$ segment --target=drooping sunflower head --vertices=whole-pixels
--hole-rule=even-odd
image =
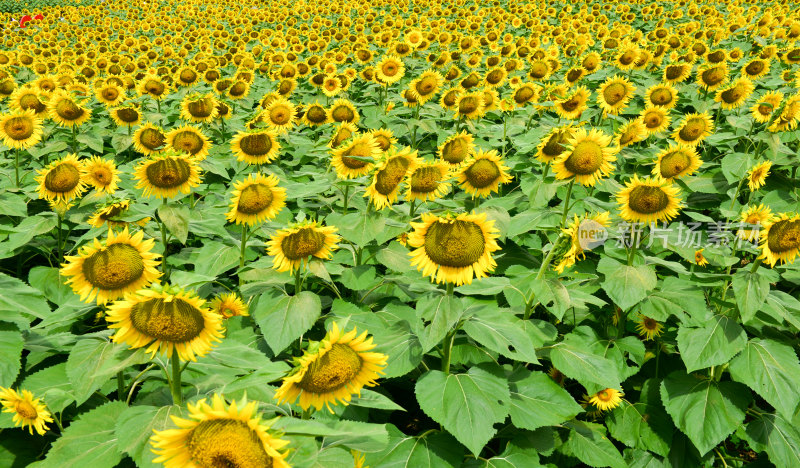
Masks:
[[[352,102],[344,99],[337,99],[331,106],[328,111],[328,117],[330,121],[339,123],[344,122],[356,124],[360,121],[360,116]]]
[[[597,102],[603,110],[605,114],[617,115],[622,111],[633,96],[636,88],[627,78],[616,75],[607,79],[599,88]]]
[[[109,328],[117,332],[110,338],[115,342],[128,344],[132,348],[146,347],[146,351],[152,355],[159,352],[169,357],[177,356],[184,361],[195,361],[197,356],[203,357],[211,350],[215,341],[219,341],[223,335],[222,317],[204,306],[205,301],[197,297],[194,292],[184,290],[168,285],[154,285],[147,289],[138,289],[135,293],[127,294],[124,300],[117,300],[108,307],[106,318]]]
[[[416,150],[412,151],[410,147],[404,147],[399,150],[391,150],[385,153],[377,167],[372,179],[372,183],[366,188],[364,196],[370,198],[376,209],[380,210],[392,204],[397,200],[401,183],[405,178],[408,173],[414,171],[419,165],[419,159]]]
[[[312,343],[302,357],[296,359],[296,366],[275,393],[275,400],[292,403],[299,399],[298,405],[305,410],[313,406],[317,411],[324,406],[333,412],[330,406],[349,402],[354,394],[359,394],[365,386],[373,386],[386,366],[388,356],[381,353],[371,352],[376,346],[366,330],[358,336],[356,328],[343,334],[339,328],[335,321],[327,334],[319,343]]]
[[[42,94],[39,89],[27,83],[13,91],[9,98],[9,105],[12,110],[19,112],[27,110],[32,110],[38,116],[44,118],[48,109],[46,102],[47,96]]]
[[[462,93],[456,98],[455,111],[455,118],[478,119],[483,116],[485,110],[483,93],[476,91],[477,92]]]
[[[643,141],[647,138],[648,134],[647,129],[640,116],[639,118],[631,119],[619,128],[615,137],[615,145],[621,148],[626,147],[638,142]]]
[[[662,83],[651,86],[646,92],[645,103],[652,106],[662,107],[666,109],[671,109],[677,104],[678,98],[678,90],[668,83]]]
[[[767,222],[760,234],[760,247],[762,252],[760,256],[768,265],[773,266],[777,263],[793,263],[795,258],[800,254],[800,216],[781,213]]]
[[[447,138],[438,148],[438,152],[439,158],[445,161],[453,167],[459,166],[470,156],[474,155],[475,151],[474,137],[463,129],[462,131]]]
[[[566,146],[568,141],[571,137],[575,129],[570,126],[563,126],[561,127],[555,127],[547,134],[543,137],[539,145],[537,146],[536,159],[546,164],[551,162],[566,151]]]
[[[117,126],[128,126],[132,127],[139,124],[141,120],[141,113],[135,105],[127,105],[125,106],[118,107],[109,110],[109,114]]]
[[[150,440],[154,453],[159,456],[153,462],[163,464],[165,468],[200,467],[275,468],[291,468],[285,460],[288,453],[280,451],[290,443],[269,430],[271,422],[262,422],[257,413],[258,402],[232,401],[228,406],[220,395],[214,394],[210,405],[203,398],[195,404],[188,403],[189,417],[186,419],[172,416],[172,420],[179,428],[160,431],[156,431]]]
[[[142,160],[134,170],[134,177],[138,182],[135,188],[141,188],[145,197],[155,196],[161,198],[173,198],[179,193],[188,194],[192,187],[198,186],[201,181],[200,177],[202,172],[195,158],[187,154],[176,153],[171,151],[165,151]]]
[[[726,83],[728,79],[728,69],[726,64],[721,64],[713,65],[710,64],[699,67],[697,74],[697,84],[703,89],[707,91],[715,91]]]
[[[413,97],[421,104],[423,104],[433,98],[444,83],[444,77],[436,71],[432,70],[428,70],[424,72],[410,84],[410,91]]]
[[[765,181],[770,172],[772,165],[772,161],[764,161],[755,165],[748,171],[747,176],[748,186],[751,192],[757,190],[765,184]]]
[[[457,175],[457,180],[461,188],[473,197],[487,197],[493,192],[498,192],[500,185],[510,182],[512,178],[500,155],[494,150],[487,151],[477,150],[475,154],[463,163]]]
[[[137,86],[137,90],[140,95],[147,95],[153,99],[159,101],[165,98],[169,93],[169,85],[160,77],[154,73],[149,73],[142,77]]]
[[[151,252],[155,243],[153,239],[143,240],[143,230],[131,236],[126,228],[118,234],[109,231],[107,240],[101,244],[96,238],[92,246],[85,246],[79,250],[79,256],[65,256],[67,262],[60,270],[62,275],[69,278],[66,283],[85,301],[90,302],[96,298],[97,304],[102,304],[147,286],[157,280],[161,275],[156,268],[159,263],[157,254]]]
[[[612,163],[616,160],[617,148],[611,146],[612,137],[597,129],[588,130],[581,128],[573,131],[570,137],[566,142],[565,149],[553,162],[554,173],[557,179],[567,179],[575,177],[575,181],[585,186],[593,185],[603,177],[608,176],[613,169]]]
[[[470,284],[474,278],[483,278],[497,266],[491,254],[500,249],[496,241],[499,234],[492,220],[487,220],[485,214],[469,214],[463,213],[456,216],[448,215],[442,217],[423,212],[421,223],[410,223],[414,230],[408,237],[408,245],[416,249],[408,254],[412,257],[411,264],[421,271],[423,275],[438,283],[450,282],[457,285]]]
[[[45,404],[38,398],[34,398],[33,393],[27,390],[16,391],[10,388],[5,388],[0,386],[0,403],[5,413],[10,413],[13,415],[12,419],[15,426],[26,427],[31,435],[34,430],[40,435],[44,435],[47,430],[47,423],[52,423],[53,421],[51,414],[46,408]]]
[[[373,136],[368,133],[357,135],[333,150],[332,154],[331,163],[334,167],[339,178],[344,179],[349,179],[359,177],[365,175],[371,171],[374,166],[375,160],[381,153],[378,143]]]
[[[681,123],[671,136],[679,143],[690,146],[696,146],[713,132],[714,128],[713,120],[707,111],[702,113],[695,113],[685,116]]]
[[[42,135],[42,125],[33,110],[29,110],[16,111],[0,116],[0,137],[3,143],[10,148],[25,149],[32,147],[41,141]]]
[[[315,221],[305,221],[290,228],[280,230],[273,235],[267,245],[268,254],[274,257],[272,266],[279,271],[287,271],[291,272],[306,265],[310,257],[322,259],[329,259],[333,251],[338,248],[337,243],[341,237],[334,233],[338,230],[332,226],[323,226]]]
[[[666,179],[675,179],[693,174],[703,163],[695,147],[678,144],[679,145],[672,145],[658,153],[652,175]]]
[[[103,159],[98,156],[93,156],[88,160],[84,161],[81,173],[82,179],[96,190],[102,192],[113,194],[118,187],[117,184],[120,180],[119,176],[119,172],[113,159]]]
[[[85,107],[68,93],[65,91],[58,91],[53,94],[48,102],[49,117],[60,125],[66,127],[79,126],[86,122],[91,116],[91,110]]]
[[[79,196],[87,188],[81,176],[83,169],[83,165],[74,154],[69,154],[64,157],[51,163],[46,167],[38,171],[38,175],[35,180],[39,183],[38,192],[39,198],[48,200],[57,201],[68,202]]]
[[[747,77],[740,77],[732,82],[730,85],[724,88],[720,88],[715,95],[715,101],[720,102],[722,109],[728,110],[740,107],[750,96],[755,89],[755,85]]]
[[[670,118],[666,109],[659,107],[650,106],[652,107],[647,107],[641,112],[640,116],[641,120],[645,127],[648,135],[651,135],[659,133],[667,129],[670,123]]]
[[[587,103],[591,92],[584,86],[578,86],[573,92],[569,94],[563,99],[555,100],[555,110],[559,117],[564,119],[575,120],[579,118],[583,111],[587,109],[588,107]]]
[[[783,93],[777,91],[764,94],[751,108],[751,113],[755,121],[759,123],[768,123],[771,119],[773,112],[777,110],[783,98]]]
[[[161,152],[166,147],[167,141],[167,137],[162,128],[152,123],[148,122],[138,128],[132,136],[134,149],[138,152],[146,156],[152,155]]]
[[[228,293],[218,295],[208,304],[211,310],[226,319],[236,316],[249,316],[249,307],[237,293]]]
[[[450,175],[450,165],[443,161],[438,162],[425,163],[408,173],[407,180],[407,191],[405,196],[406,200],[434,201],[446,194],[450,186],[448,182]]]
[[[187,95],[183,100],[181,104],[181,110],[180,117],[184,120],[196,123],[209,123],[218,117],[218,108],[217,110],[218,101],[212,93],[198,94],[200,93],[193,93]]]
[[[189,125],[184,126],[173,129],[166,136],[168,146],[175,152],[189,154],[199,161],[203,160],[208,155],[211,144],[209,139],[199,128]]]
[[[386,152],[390,150],[397,143],[397,139],[394,137],[393,133],[390,129],[384,128],[379,129],[373,129],[368,132],[376,141],[381,152]]]
[[[285,205],[286,193],[284,188],[277,186],[279,181],[276,175],[265,176],[259,173],[249,175],[247,179],[235,183],[230,205],[230,210],[226,215],[228,220],[237,224],[243,224],[254,225],[266,219],[273,219]]]
[[[279,154],[280,146],[277,136],[273,130],[263,128],[238,132],[234,137],[231,143],[231,151],[236,155],[237,160],[256,165],[269,163],[277,158]]]
[[[315,101],[314,103],[308,105],[303,115],[302,121],[305,125],[313,127],[325,124],[330,122],[327,110],[320,103]]]
[[[635,174],[633,178],[627,182],[625,187],[618,192],[617,199],[620,206],[620,216],[626,221],[647,223],[663,221],[668,221],[677,216],[682,204],[679,189],[670,182],[664,179],[640,179]]]

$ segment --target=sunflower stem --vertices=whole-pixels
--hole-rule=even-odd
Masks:
[[[735,194],[732,199],[731,206],[730,204],[729,210],[733,210],[742,186],[746,178],[742,178],[739,183],[736,190]]]
[[[763,260],[762,258],[757,258],[753,264],[752,268],[751,269],[751,273],[753,273],[757,272],[758,269]]]
[[[58,262],[60,264],[64,261],[63,256],[62,233],[62,223],[63,217],[59,212],[57,219],[57,240]]]
[[[117,372],[117,396],[119,401],[123,401],[125,390],[124,375],[122,371]]]
[[[302,280],[301,269],[299,266],[295,272],[295,295],[297,295],[301,292],[302,284]]]
[[[413,112],[415,123],[414,121],[414,126],[412,132],[412,137],[411,141],[413,150],[417,148],[417,141],[416,139],[418,124],[419,115],[420,107],[422,107],[418,105],[414,107],[414,112]]]
[[[73,153],[77,153],[77,125],[72,125],[72,147]]]
[[[455,283],[449,282],[447,283],[446,284],[446,295],[449,296],[453,296],[454,284]]]
[[[543,169],[542,181],[546,181],[545,180],[549,174],[550,169],[550,165],[551,164],[547,163],[545,165],[544,171]]]
[[[560,226],[563,227],[566,221],[569,209],[571,193],[575,182],[575,178],[573,177],[569,184],[564,202],[565,203],[562,215]]]
[[[162,242],[164,250],[163,249],[162,261],[164,277],[164,281],[169,281],[169,269],[167,260],[168,252],[168,237],[166,228],[165,224],[159,214],[159,223],[162,236]],[[166,206],[167,202],[166,198],[163,199],[162,207]]]
[[[656,358],[655,367],[655,378],[658,380],[661,349],[661,344],[660,340],[657,336],[655,339],[656,343],[656,355],[655,360]]]
[[[501,157],[505,158],[506,153],[506,149],[507,127],[507,120],[506,115],[507,114],[503,113],[503,136],[502,140]]]
[[[241,270],[243,269],[245,261],[246,247],[248,236],[248,226],[245,222],[243,224],[241,236],[240,256],[239,269],[239,281],[240,287],[243,283],[243,276]]]
[[[411,201],[409,212],[410,217],[413,221],[415,213],[416,209],[416,199],[415,199]]]
[[[16,188],[20,188],[19,167],[19,161],[20,149],[16,149],[15,154],[15,174]]]
[[[443,345],[442,372],[449,374],[450,369],[451,353],[452,347],[456,332],[457,332],[457,328],[455,328],[447,333],[446,337],[444,338]],[[449,288],[453,283],[448,283]]]
[[[343,198],[343,216],[347,213],[349,197],[349,190],[350,186],[346,185],[344,189]]]
[[[177,349],[173,347],[173,351],[171,360],[172,368],[171,391],[173,404],[179,406],[182,404],[181,381],[181,363],[179,358]]]

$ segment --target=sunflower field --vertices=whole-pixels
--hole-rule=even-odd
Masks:
[[[0,468],[274,468],[800,467],[800,137],[800,9],[793,0],[502,0],[498,1],[210,0],[0,1],[0,441]]]

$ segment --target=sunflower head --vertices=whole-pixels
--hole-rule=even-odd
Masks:
[[[218,117],[217,100],[212,93],[200,94],[194,93],[186,96],[182,102],[181,107],[181,118],[185,120],[197,123],[207,123],[211,122]]]
[[[474,137],[463,129],[460,133],[448,137],[438,148],[438,153],[440,158],[452,166],[460,166],[467,158],[475,153]]]
[[[79,126],[86,122],[91,116],[91,111],[75,99],[68,93],[64,91],[54,92],[48,103],[49,114],[50,118],[62,126],[66,127]]]
[[[286,193],[285,189],[277,186],[279,181],[275,175],[267,176],[260,174],[251,174],[243,181],[235,183],[230,206],[230,210],[227,214],[227,219],[238,224],[254,225],[266,219],[273,219],[285,204]]]
[[[328,111],[328,119],[333,122],[345,122],[354,124],[357,124],[360,119],[359,114],[352,102],[343,99],[339,99],[332,104]]]
[[[39,176],[35,179],[39,184],[38,192],[40,198],[50,200],[67,202],[79,196],[86,188],[84,181],[81,176],[83,169],[83,165],[73,153],[51,163],[45,168],[38,171]]]
[[[333,150],[331,162],[335,169],[338,177],[342,179],[347,179],[359,177],[368,174],[374,166],[375,160],[381,153],[380,149],[377,142],[373,136],[369,134],[362,134],[354,137]]]
[[[120,181],[119,172],[113,159],[103,159],[98,156],[94,156],[84,162],[82,170],[82,177],[85,182],[90,185],[98,191],[112,194],[116,191],[118,182]]]
[[[414,171],[419,165],[419,159],[416,150],[412,151],[409,147],[404,147],[399,150],[391,150],[384,155],[373,177],[372,183],[366,190],[364,196],[370,198],[375,206],[379,210],[385,208],[396,201],[401,182],[406,176],[410,172]]]
[[[249,164],[266,164],[276,159],[279,155],[280,145],[274,131],[270,129],[255,129],[247,131],[238,132],[231,143],[231,151],[237,156],[237,160],[246,162]]]
[[[611,163],[615,161],[617,149],[610,145],[613,138],[596,129],[586,130],[582,128],[573,132],[566,144],[565,150],[553,162],[554,173],[557,179],[566,179],[574,177],[576,182],[586,186],[593,185],[601,178],[608,175],[613,169]]]
[[[237,293],[228,293],[216,296],[210,303],[209,306],[211,310],[226,319],[236,316],[249,316],[248,306]]]
[[[795,258],[800,254],[800,216],[792,216],[785,213],[779,215],[767,222],[760,234],[760,245],[762,252],[760,258],[764,259],[769,266],[774,266],[777,262],[786,263],[793,263]]]
[[[171,151],[165,151],[142,160],[134,171],[134,177],[138,181],[136,188],[144,189],[144,197],[156,196],[162,198],[173,198],[179,193],[189,194],[191,188],[200,185],[200,177],[202,172],[195,158],[187,154],[176,153]]]
[[[636,328],[640,336],[644,337],[647,340],[652,340],[656,337],[660,336],[663,328],[663,325],[654,319],[640,314],[636,322],[637,323]]]
[[[208,154],[211,144],[208,138],[199,128],[189,125],[184,126],[173,129],[166,136],[168,146],[177,153],[185,153],[191,155],[199,161],[204,159]]]
[[[26,427],[31,435],[34,430],[40,435],[44,435],[48,429],[46,423],[52,423],[53,421],[51,414],[46,408],[45,404],[38,398],[34,398],[33,394],[27,390],[16,391],[10,388],[5,388],[0,386],[0,406],[2,404],[3,412],[13,414],[12,420],[15,426]]]
[[[757,190],[764,185],[772,165],[772,161],[763,161],[753,166],[747,173],[748,186],[751,191]]]
[[[138,128],[134,133],[132,138],[134,147],[136,151],[145,155],[150,155],[155,154],[161,151],[165,148],[167,141],[167,137],[161,128],[151,123],[146,123]]]
[[[443,196],[449,190],[449,183],[446,182],[450,175],[450,165],[445,162],[436,162],[434,163],[426,163],[409,172],[407,179],[408,188],[406,195],[406,200],[422,200],[420,201],[435,200]]]
[[[627,221],[648,223],[652,222],[669,221],[677,215],[681,207],[681,201],[679,197],[679,189],[669,181],[662,179],[640,179],[635,174],[633,179],[626,183],[626,187],[617,194],[617,200],[620,205],[620,216]]]
[[[714,131],[714,126],[713,121],[708,111],[700,114],[696,113],[687,115],[673,134],[673,138],[679,143],[690,146],[696,146]]]
[[[17,111],[0,116],[0,137],[5,145],[11,148],[26,149],[35,145],[42,139],[42,125],[33,110],[29,110]]]
[[[304,266],[310,257],[315,257],[321,259],[329,259],[332,253],[337,247],[339,236],[335,233],[337,229],[331,226],[323,226],[314,221],[306,221],[291,227],[279,231],[268,241],[268,254],[274,257],[272,266],[279,271],[293,271]]]
[[[309,126],[318,126],[329,122],[329,118],[327,110],[322,105],[317,102],[315,102],[307,106],[302,119],[303,123]]]
[[[131,105],[119,107],[110,110],[109,113],[117,126],[133,126],[138,125],[141,120],[141,113],[135,106]]]
[[[679,145],[672,145],[658,153],[655,166],[652,172],[654,175],[666,179],[671,179],[678,178],[692,174],[702,165],[702,161],[694,147]]]

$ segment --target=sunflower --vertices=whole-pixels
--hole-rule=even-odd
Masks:
[[[332,151],[331,165],[335,168],[337,175],[340,179],[347,179],[356,178],[368,174],[374,166],[374,161],[381,153],[378,143],[372,135],[368,134],[362,134],[354,137],[342,144]]]
[[[226,94],[228,98],[235,100],[239,100],[245,98],[249,94],[250,88],[250,83],[246,81],[241,80],[237,80],[230,85],[226,90]]]
[[[647,128],[640,117],[628,121],[618,129],[613,143],[621,148],[626,147],[641,141],[643,141],[648,137]]]
[[[138,181],[136,188],[143,189],[143,195],[147,197],[154,196],[165,199],[174,197],[180,192],[188,194],[191,188],[199,185],[201,181],[200,176],[202,172],[196,159],[188,155],[166,151],[151,156],[141,161],[134,171],[134,178]]]
[[[421,105],[432,99],[439,90],[444,82],[442,75],[435,71],[431,70],[427,70],[409,84],[409,89],[412,97]]]
[[[184,120],[196,123],[209,123],[218,117],[218,108],[217,110],[218,101],[212,93],[201,94],[197,93],[188,94],[182,101],[181,106],[180,118]]]
[[[143,240],[143,230],[131,236],[127,227],[117,235],[110,231],[106,240],[102,245],[95,237],[93,245],[80,248],[78,256],[68,256],[60,271],[61,275],[69,278],[66,282],[75,292],[81,296],[81,300],[89,302],[96,298],[98,305],[120,298],[126,293],[133,292],[145,287],[157,280],[161,275],[156,268],[159,263],[157,254],[151,252],[155,243],[154,239]]]
[[[558,99],[554,101],[556,114],[561,118],[572,120],[579,119],[582,112],[588,108],[587,103],[591,92],[584,86],[579,86],[570,94],[563,99]]]
[[[487,197],[493,192],[498,192],[500,184],[504,184],[510,182],[512,178],[507,171],[509,168],[505,166],[501,156],[494,150],[486,151],[478,150],[474,155],[464,162],[456,176],[460,187],[473,197]]]
[[[607,176],[611,173],[618,149],[610,146],[613,137],[604,134],[601,130],[593,129],[586,131],[583,127],[574,131],[566,142],[564,151],[553,160],[553,168],[556,179],[568,179],[574,177],[575,181],[585,186],[592,186],[603,177]]]
[[[678,92],[670,83],[662,83],[654,85],[647,89],[645,97],[645,104],[649,106],[655,106],[670,109],[676,105],[678,101]]]
[[[795,94],[787,98],[782,111],[778,117],[774,119],[773,123],[767,129],[772,132],[789,131],[794,130],[800,121],[800,94]]]
[[[167,142],[167,138],[162,128],[153,124],[148,122],[138,128],[134,133],[132,137],[134,149],[138,152],[146,156],[152,155],[160,152],[164,149]]]
[[[667,110],[661,107],[648,106],[640,114],[640,118],[645,127],[648,136],[660,133],[668,128],[670,123],[670,118]]]
[[[33,110],[29,110],[16,111],[0,116],[0,137],[5,145],[10,148],[25,149],[32,147],[41,141],[42,137],[42,125]]]
[[[587,395],[585,398],[586,402],[592,404],[600,412],[612,410],[620,405],[622,401],[622,396],[625,396],[621,391],[611,388],[607,388],[597,392],[590,397]]]
[[[354,124],[347,122],[342,122],[336,127],[327,146],[331,149],[335,149],[340,147],[344,143],[350,139],[359,135],[358,128]]]
[[[408,173],[414,171],[419,165],[419,159],[416,150],[412,151],[410,147],[404,147],[399,150],[391,150],[384,154],[380,162],[377,166],[376,171],[372,178],[372,182],[365,190],[364,197],[369,197],[376,209],[380,210],[394,203],[397,199],[401,184]]]
[[[742,75],[752,80],[756,80],[764,76],[769,72],[770,68],[770,61],[758,58],[755,58],[747,63],[742,69],[741,72]]]
[[[408,245],[416,249],[410,253],[412,266],[416,266],[423,276],[430,276],[432,281],[454,283],[458,286],[471,283],[474,278],[483,278],[495,268],[496,264],[491,254],[501,248],[495,243],[499,234],[492,220],[486,220],[486,213],[437,216],[429,213],[423,213],[421,223],[410,223],[414,230],[408,237]]]
[[[747,100],[755,89],[755,85],[747,77],[740,77],[724,88],[720,88],[717,92],[714,100],[721,104],[722,109],[729,110],[738,108]]]
[[[39,398],[34,398],[33,393],[27,390],[22,390],[18,392],[10,388],[5,388],[0,385],[0,403],[3,408],[3,412],[13,414],[13,420],[15,427],[19,426],[26,427],[31,435],[35,429],[38,435],[44,435],[48,429],[46,423],[52,423],[53,421],[51,414],[46,408],[45,404],[41,402]]]
[[[405,199],[408,200],[432,201],[445,195],[451,185],[447,182],[450,175],[450,165],[445,162],[433,162],[422,164],[414,170],[410,170],[406,180],[407,188]]]
[[[397,139],[393,136],[393,132],[389,129],[373,129],[368,132],[376,141],[381,152],[386,152],[390,150],[397,143]]]
[[[540,143],[537,147],[535,158],[544,163],[548,164],[563,154],[566,150],[567,142],[571,137],[575,129],[570,126],[553,127],[548,134],[543,137]]]
[[[703,163],[695,147],[678,144],[679,145],[671,145],[658,153],[652,173],[655,176],[670,180],[690,175],[694,173]]]
[[[668,221],[677,216],[682,204],[679,189],[672,185],[671,181],[647,178],[641,179],[635,174],[633,178],[627,182],[625,187],[617,193],[617,200],[620,206],[620,216],[627,221],[648,223],[662,221]]]
[[[700,66],[697,71],[697,83],[700,88],[710,92],[715,91],[722,86],[728,81],[728,69],[725,63],[716,65],[708,64]]]
[[[337,228],[330,226],[323,226],[314,221],[304,221],[304,222],[276,232],[267,244],[267,253],[273,257],[273,268],[281,272],[286,271],[292,272],[297,269],[304,267],[311,256],[321,259],[329,259],[333,251],[337,249],[340,236],[336,234]]]
[[[169,93],[169,85],[156,74],[152,73],[144,76],[139,82],[136,88],[140,96],[147,95],[157,101],[164,99]]]
[[[226,319],[236,316],[249,316],[248,306],[237,293],[232,293],[218,295],[208,304],[211,310]]]
[[[211,144],[208,138],[204,135],[200,129],[190,125],[186,125],[171,130],[166,136],[168,146],[176,152],[189,154],[199,161],[202,161],[208,155]]]
[[[68,92],[59,90],[53,94],[48,102],[48,114],[51,119],[63,127],[68,127],[79,126],[88,121],[91,116],[91,110],[85,107],[74,99]]]
[[[234,137],[231,143],[231,150],[236,157],[238,161],[243,161],[247,163],[256,165],[269,163],[278,157],[280,149],[280,145],[274,131],[270,129],[255,129],[251,130],[238,132]]]
[[[285,189],[277,186],[279,181],[276,175],[267,176],[260,174],[251,174],[245,179],[234,184],[230,206],[230,210],[226,215],[228,220],[237,224],[254,225],[266,219],[271,221],[285,205],[286,193]]]
[[[20,112],[27,110],[32,110],[38,116],[44,114],[48,109],[46,102],[47,96],[31,85],[27,84],[16,89],[9,97],[9,106],[13,111]]]
[[[695,251],[694,256],[694,260],[696,265],[701,266],[705,266],[709,264],[709,263],[703,254],[704,249],[700,249]]]
[[[461,88],[456,87],[448,90],[441,94],[439,101],[440,106],[444,109],[454,111],[457,109],[458,98],[463,91]]]
[[[714,131],[714,123],[708,111],[703,113],[695,113],[686,115],[671,136],[679,143],[688,146],[696,146]]]
[[[397,56],[389,55],[380,60],[375,67],[375,75],[376,77],[382,85],[390,85],[400,80],[405,74],[405,67],[401,59]]]
[[[622,111],[633,96],[636,88],[627,78],[616,75],[605,80],[598,90],[598,94],[597,101],[604,113],[607,114],[617,115]]]
[[[339,99],[334,102],[328,110],[328,119],[332,122],[340,123],[341,122],[347,122],[354,125],[358,123],[361,117],[352,102],[344,99]]]
[[[475,150],[474,137],[463,129],[460,133],[452,135],[445,140],[438,148],[438,156],[453,167],[459,166],[470,156],[475,155]]]
[[[111,338],[114,342],[127,344],[132,348],[147,347],[146,352],[154,355],[159,352],[169,357],[176,355],[183,361],[196,361],[196,357],[202,357],[212,350],[214,340],[218,342],[223,335],[222,317],[204,306],[205,301],[197,297],[194,292],[184,290],[168,285],[153,285],[148,289],[139,289],[134,293],[126,295],[124,300],[117,300],[108,307],[106,317],[109,328],[117,331]]]
[[[314,103],[308,105],[304,113],[301,122],[310,127],[319,126],[330,122],[329,116],[327,110],[319,102],[315,101]]]
[[[484,79],[486,86],[494,88],[500,88],[508,76],[508,72],[502,67],[494,67],[486,72]]]
[[[682,82],[689,78],[692,70],[692,65],[687,63],[679,63],[677,64],[672,64],[665,66],[663,74],[663,79],[666,83],[671,84],[681,83]]]
[[[786,263],[793,263],[795,258],[800,254],[800,215],[789,216],[786,212],[774,217],[765,223],[764,228],[760,233],[760,247],[762,252],[759,258],[764,259],[769,266],[774,266],[777,262]]]
[[[375,381],[383,372],[389,357],[383,354],[369,351],[376,347],[366,330],[359,336],[356,329],[343,334],[335,321],[331,328],[319,343],[312,343],[302,357],[295,359],[296,366],[284,380],[274,397],[281,403],[286,402],[293,403],[299,399],[298,405],[305,410],[313,406],[317,410],[325,406],[332,412],[331,405],[336,405],[340,402],[346,405],[354,394],[360,394],[363,387],[376,385]]]
[[[774,111],[779,107],[784,95],[778,91],[765,93],[750,109],[754,120],[759,123],[767,123],[770,121]]]
[[[343,88],[341,80],[335,75],[325,75],[321,87],[323,94],[328,97],[333,97],[340,93]]]
[[[763,204],[750,206],[744,211],[741,216],[742,229],[737,230],[737,235],[740,239],[751,242],[757,241],[761,227],[769,223],[773,217],[771,209]],[[748,228],[755,228],[753,229],[746,229]]]
[[[117,170],[116,165],[113,159],[103,159],[98,156],[92,156],[89,160],[84,161],[81,173],[82,180],[99,192],[104,192],[108,194],[113,194],[118,188],[117,184],[120,180],[119,175],[120,171]]]
[[[38,175],[35,180],[39,183],[38,192],[39,198],[54,201],[68,202],[81,195],[86,188],[84,181],[81,176],[83,169],[83,165],[74,154],[69,154],[64,157],[51,163],[46,167],[38,171]]]
[[[297,109],[295,105],[285,98],[281,97],[272,101],[260,115],[261,119],[266,123],[268,127],[277,133],[285,133],[295,124]]]
[[[647,341],[652,340],[656,337],[660,336],[663,328],[663,325],[654,319],[640,314],[639,315],[636,321],[636,329],[640,336],[644,338]]]
[[[570,225],[562,229],[562,233],[570,238],[570,246],[568,250],[564,255],[574,259],[569,263],[574,263],[575,259],[585,259],[585,250],[590,250],[594,247],[593,242],[602,241],[605,233],[605,229],[610,225],[610,213],[608,211],[591,214],[588,213],[581,217],[576,215]]]
[[[89,225],[96,228],[100,228],[107,224],[109,228],[125,228],[129,223],[125,221],[119,221],[115,218],[120,218],[126,213],[130,206],[130,200],[124,199],[125,200],[111,201],[100,208],[86,221]],[[138,226],[144,226],[151,220],[148,216],[135,222]]]
[[[269,432],[271,422],[262,422],[260,417],[256,413],[258,406],[257,401],[248,403],[246,399],[239,403],[232,401],[229,407],[220,395],[214,394],[210,405],[203,398],[195,404],[188,403],[189,419],[172,416],[172,420],[179,428],[154,432],[150,439],[154,453],[159,456],[153,462],[163,464],[165,468],[204,467],[228,466],[246,468],[266,467],[277,468],[291,468],[285,460],[288,452],[280,452],[289,442]]]
[[[747,175],[748,187],[751,192],[756,191],[765,184],[765,181],[770,172],[772,165],[772,161],[764,161],[755,165],[748,171]]]
[[[484,99],[483,93],[479,91],[459,94],[456,99],[455,110],[455,118],[478,119],[483,116],[485,112]]]
[[[118,127],[126,126],[131,127],[137,125],[141,122],[141,113],[135,105],[126,105],[109,110],[109,115]]]
[[[174,76],[174,83],[178,86],[183,87],[187,87],[199,81],[202,76],[191,66],[186,65],[179,68]]]

